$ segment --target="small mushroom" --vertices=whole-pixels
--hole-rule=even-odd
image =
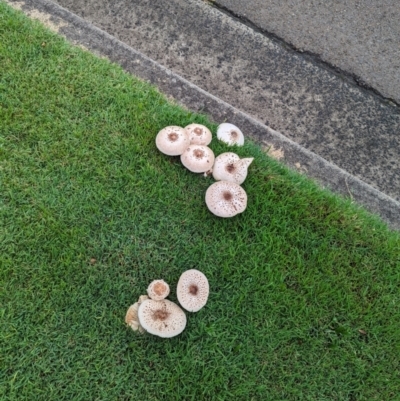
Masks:
[[[208,281],[206,277],[203,273],[198,270],[194,269],[190,269],[182,273],[178,282],[177,289],[177,297],[179,302],[183,308],[191,312],[196,312],[200,310],[207,302],[209,293],[209,285]]]
[[[147,289],[148,296],[152,299],[157,301],[161,300],[165,298],[169,295],[170,291],[169,285],[163,280],[156,280],[152,281]]]
[[[142,335],[145,331],[143,328],[140,324],[138,316],[138,310],[140,305],[144,300],[148,299],[148,295],[141,295],[139,298],[138,302],[135,303],[129,307],[125,317],[125,321],[127,325],[131,327],[133,331],[139,331]]]
[[[247,194],[241,186],[235,183],[226,181],[219,181],[212,184],[206,191],[205,199],[208,209],[217,216],[225,218],[232,217],[244,211],[247,205]]]
[[[212,140],[212,134],[210,130],[205,126],[200,124],[194,123],[185,127],[185,129],[189,137],[190,144],[203,145],[207,146],[208,145],[209,145]]]
[[[202,145],[190,145],[181,156],[181,161],[184,166],[191,171],[197,173],[203,173],[210,170],[214,163],[215,157],[213,151],[209,147]]]
[[[138,310],[138,316],[141,326],[149,333],[160,337],[167,338],[173,337],[181,333],[186,328],[186,316],[182,309],[177,304],[165,299],[158,301],[151,299],[149,299],[142,302]]]
[[[139,298],[138,303],[139,301],[139,304],[143,302],[143,301],[148,299],[149,298],[148,295],[141,295]]]
[[[156,139],[156,145],[159,150],[163,153],[170,156],[177,156],[183,153],[190,143],[189,138],[184,128],[177,126],[168,126],[163,129],[157,134]]]
[[[226,181],[233,182],[240,185],[244,182],[247,176],[248,168],[254,159],[255,158],[246,158],[240,159],[239,156],[234,153],[230,152],[225,152],[216,157],[214,164],[212,173],[215,180],[219,181],[221,180]]]
[[[140,325],[138,318],[137,313],[139,307],[139,303],[137,302],[135,303],[129,307],[125,317],[125,321],[127,325],[131,327],[134,331],[138,330]]]
[[[228,144],[229,145],[235,145],[242,146],[244,143],[244,136],[241,130],[236,126],[230,123],[223,123],[218,126],[217,131],[217,138],[222,141]]]

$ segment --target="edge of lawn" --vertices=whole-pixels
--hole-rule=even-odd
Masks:
[[[153,84],[166,96],[170,99],[175,99],[182,105],[195,112],[206,114],[209,120],[222,122],[228,121],[240,127],[245,127],[245,135],[267,150],[271,148],[282,150],[284,155],[280,162],[284,164],[294,171],[300,171],[318,182],[320,186],[328,188],[335,193],[355,201],[370,212],[378,215],[393,229],[400,229],[400,203],[361,180],[292,141],[232,106],[205,91],[176,74],[83,19],[60,6],[46,0],[27,0],[23,3],[22,11],[29,15],[40,16],[69,41],[92,52],[96,55],[107,58],[112,62],[122,67],[125,71]],[[21,8],[21,3],[13,0],[7,0],[9,5]]]

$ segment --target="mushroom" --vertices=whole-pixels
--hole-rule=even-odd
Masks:
[[[217,216],[225,218],[232,217],[244,211],[247,205],[247,195],[243,188],[236,183],[225,181],[219,181],[212,184],[206,191],[205,199],[208,209]]]
[[[156,280],[152,281],[147,289],[148,296],[152,299],[157,301],[161,300],[165,298],[169,295],[170,291],[169,285],[163,280]]]
[[[138,315],[139,321],[143,328],[149,333],[160,337],[167,338],[173,337],[181,333],[186,328],[186,316],[182,309],[177,304],[165,299],[158,301],[151,299],[147,299],[140,304],[138,311]]]
[[[203,145],[208,146],[212,139],[212,134],[210,130],[205,126],[200,124],[194,123],[191,124],[185,127],[185,129],[189,137],[190,144]]]
[[[143,301],[148,299],[149,298],[148,295],[141,295],[139,298],[138,303],[139,301],[139,304],[143,302]]]
[[[136,302],[128,308],[128,310],[126,314],[125,319],[126,324],[132,328],[132,330],[137,331],[139,328],[140,324],[138,318],[137,311],[138,313],[139,304],[140,303]]]
[[[168,126],[163,129],[157,134],[156,139],[156,145],[159,150],[163,153],[170,156],[174,156],[181,155],[185,150],[190,143],[189,138],[184,128],[177,126]]]
[[[213,151],[209,147],[202,145],[190,145],[181,156],[181,161],[184,166],[191,171],[197,173],[203,173],[211,169],[214,163],[215,157]]]
[[[222,141],[228,144],[229,145],[235,145],[242,146],[244,143],[244,136],[241,130],[236,126],[230,123],[223,123],[218,126],[217,131],[217,138]]]
[[[219,181],[221,180],[226,181],[233,182],[239,185],[243,183],[247,176],[248,168],[254,159],[255,158],[246,158],[240,159],[239,156],[234,153],[230,152],[225,152],[216,157],[214,164],[212,173],[215,180]]]
[[[140,305],[144,300],[148,299],[148,295],[141,295],[139,298],[138,302],[135,303],[129,307],[125,317],[125,321],[127,325],[131,327],[133,331],[139,331],[142,335],[145,331],[143,328],[140,324],[138,316],[138,310]]]
[[[207,302],[208,297],[209,293],[209,284],[207,279],[205,275],[201,272],[195,269],[191,269],[182,273],[178,282],[177,289],[177,297],[179,302],[183,308],[191,312],[196,312],[200,310]]]

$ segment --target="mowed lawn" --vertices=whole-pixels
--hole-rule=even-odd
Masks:
[[[215,135],[217,125],[206,118],[173,104],[151,86],[125,73],[121,68],[69,44],[0,2],[0,400],[167,400],[349,400],[399,400],[400,385],[400,237],[373,216],[320,188],[303,176],[289,171],[248,140],[244,147],[233,149],[241,156],[255,158],[243,187],[248,195],[247,211],[231,219],[218,218],[209,212],[204,201],[205,191],[214,180],[185,170],[178,157],[166,157],[155,148],[155,136],[164,126],[198,122],[207,125]],[[126,309],[142,295],[151,281],[161,277],[171,285],[170,299],[176,302],[176,285],[182,272],[194,267],[208,276],[211,291],[207,305],[197,313],[188,313],[186,331],[171,339],[135,334],[124,322]],[[216,155],[232,149],[214,139],[210,146]]]

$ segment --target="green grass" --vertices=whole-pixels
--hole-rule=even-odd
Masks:
[[[250,202],[244,214],[225,220],[213,216],[204,205],[204,193],[213,180],[186,171],[177,157],[164,156],[155,148],[154,137],[163,126],[204,122],[215,133],[216,126],[205,118],[170,103],[155,89],[123,72],[121,68],[72,46],[0,2],[0,400],[283,400],[397,400],[400,393],[400,237],[377,219],[271,160],[254,143],[235,150],[242,156],[255,156],[244,186]],[[125,312],[155,278],[164,278],[172,288],[170,300],[176,300],[175,287],[181,272],[194,267],[207,274],[211,290],[207,306],[197,313],[188,314],[187,330],[173,339],[137,335],[124,324]],[[215,140],[210,144],[216,155],[229,149]]]

